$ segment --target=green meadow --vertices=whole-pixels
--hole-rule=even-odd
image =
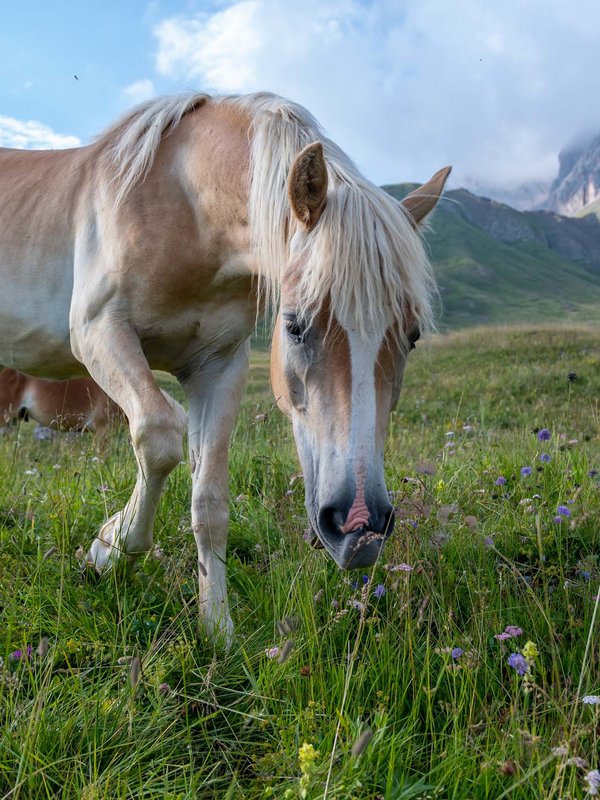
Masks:
[[[154,551],[98,580],[81,574],[80,561],[101,523],[125,503],[134,480],[134,462],[125,430],[103,445],[90,435],[35,439],[31,423],[10,430],[0,440],[0,798],[99,799],[291,798],[359,800],[586,798],[600,764],[600,377],[597,328],[539,327],[476,329],[420,342],[411,357],[399,405],[392,418],[386,456],[387,484],[397,511],[396,531],[374,569],[343,574],[325,554],[306,545],[303,489],[290,424],[271,404],[266,353],[257,352],[231,451],[231,515],[228,567],[235,640],[228,653],[214,648],[202,628],[196,593],[196,555],[189,517],[189,466],[182,463],[170,478],[157,515]]]

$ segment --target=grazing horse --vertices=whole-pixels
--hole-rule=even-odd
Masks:
[[[117,404],[90,378],[84,377],[61,381],[49,380],[29,376],[10,368],[4,368],[0,373],[0,417],[7,425],[19,419],[33,419],[42,425],[63,431],[96,432],[103,436],[114,423],[123,421],[123,413]]]
[[[228,522],[228,447],[248,368],[249,338],[259,312],[270,302],[278,309],[272,345],[272,383],[278,405],[290,416],[304,476],[307,513],[316,536],[342,569],[373,565],[392,529],[393,515],[383,477],[383,448],[389,415],[398,398],[406,358],[421,330],[430,325],[434,283],[418,227],[439,199],[450,168],[442,170],[400,204],[364,178],[341,149],[328,139],[307,109],[279,97],[263,93],[240,97],[212,97],[200,94],[155,99],[135,108],[87,147],[58,151],[0,150],[0,272],[1,276],[0,363],[29,373],[62,378],[87,372],[126,413],[139,469],[133,493],[124,508],[103,524],[87,556],[100,572],[124,555],[135,556],[151,548],[155,511],[166,477],[182,458],[183,421],[157,387],[152,367],[175,374],[189,398],[189,450],[192,481],[192,528],[197,544],[200,599],[207,628],[230,639],[232,624],[227,600],[225,563]]]

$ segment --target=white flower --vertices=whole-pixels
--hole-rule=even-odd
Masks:
[[[599,705],[600,703],[600,696],[596,695],[587,695],[582,698],[582,702],[585,704],[594,705]]]
[[[588,784],[587,794],[591,796],[598,796],[600,789],[600,771],[596,769],[591,771],[586,775],[584,779]]]

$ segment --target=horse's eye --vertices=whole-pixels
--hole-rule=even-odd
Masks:
[[[408,341],[410,346],[410,350],[415,349],[416,342],[420,339],[420,330],[416,329],[410,333],[408,337]]]
[[[285,327],[287,335],[294,344],[300,344],[304,342],[306,334],[306,328],[304,324],[295,317],[285,318]]]

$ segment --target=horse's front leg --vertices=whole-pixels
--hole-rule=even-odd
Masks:
[[[123,555],[134,557],[147,551],[152,547],[155,511],[167,476],[183,457],[182,444],[186,421],[185,411],[174,401],[169,402],[158,387],[144,355],[139,341],[130,327],[116,322],[113,315],[105,314],[72,331],[72,343],[75,354],[83,362],[94,379],[123,410],[129,422],[132,443],[138,466],[136,484],[129,500],[124,508],[104,523],[87,556],[87,561],[99,571],[103,571]]]
[[[189,400],[189,448],[192,477],[192,526],[198,550],[198,570],[200,603],[205,624],[211,635],[224,637],[227,646],[231,643],[233,628],[227,597],[226,572],[226,551],[229,517],[228,452],[231,435],[243,392],[248,368],[249,344],[240,346],[233,357],[219,361],[181,381]]]

